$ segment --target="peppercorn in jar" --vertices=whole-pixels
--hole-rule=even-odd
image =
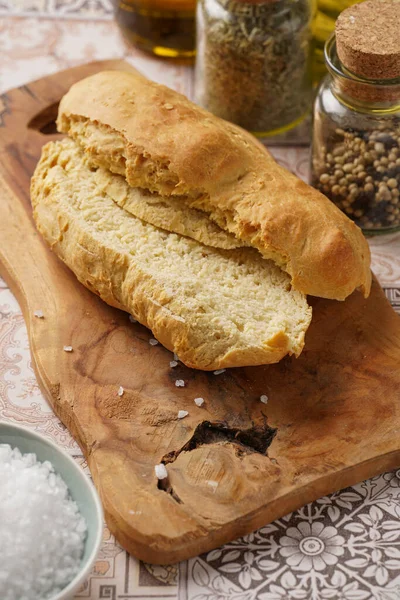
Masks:
[[[315,103],[312,160],[312,183],[328,197],[366,232],[384,232],[400,228],[400,7],[398,0],[368,0],[344,11],[336,22],[336,35],[326,43],[325,56],[329,74],[321,86]]]

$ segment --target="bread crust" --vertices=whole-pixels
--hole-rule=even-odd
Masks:
[[[272,259],[291,276],[293,286],[303,293],[342,301],[358,287],[367,297],[370,290],[371,280],[369,247],[360,229],[324,196],[282,167],[247,133],[199,108],[179,93],[147,80],[139,74],[113,71],[99,73],[75,84],[61,101],[57,123],[60,131],[68,133],[81,145],[94,161],[124,175],[131,186],[145,188],[165,196],[180,196],[187,206],[205,211],[214,222],[243,242],[258,249],[265,258]],[[79,133],[77,122],[109,130],[109,143],[98,145]]]
[[[167,348],[176,353],[187,366],[204,370],[211,370],[228,367],[276,363],[289,353],[299,355],[304,345],[304,336],[311,320],[311,310],[302,294],[290,289],[289,278],[270,262],[263,259],[251,248],[228,250],[209,248],[193,240],[157,229],[124,211],[98,186],[96,176],[86,164],[78,147],[72,140],[66,139],[60,142],[51,142],[44,147],[31,183],[31,196],[34,216],[38,229],[50,247],[72,270],[80,282],[110,305],[129,312],[142,324],[151,329],[155,337]],[[210,264],[215,259],[222,279],[231,262],[239,273],[242,263],[254,264],[267,286],[275,287],[281,304],[288,303],[285,310],[277,303],[264,303],[264,288],[256,304],[259,325],[271,321],[272,325],[265,328],[269,336],[250,340],[238,329],[232,328],[231,313],[235,307],[228,304],[225,309],[212,308],[214,298],[212,292],[201,288],[204,279],[197,279],[198,271],[206,269],[206,280],[216,280]],[[165,278],[165,263],[157,267],[158,256],[166,253],[170,264],[176,268],[178,274]],[[194,257],[192,268],[184,278],[184,271],[187,256],[192,253]],[[229,293],[223,282],[218,283],[222,296]],[[243,294],[235,291],[229,298],[240,298],[241,310]],[[153,236],[157,244],[154,252],[151,245],[144,247]],[[235,290],[242,281],[237,281],[228,282]],[[247,314],[243,315],[242,323],[247,326]],[[211,310],[205,303],[210,300]]]

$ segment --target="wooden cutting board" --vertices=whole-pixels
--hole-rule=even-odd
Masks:
[[[145,561],[168,564],[201,553],[253,530],[316,498],[400,465],[400,321],[375,280],[369,300],[355,292],[345,303],[313,299],[314,315],[302,356],[271,366],[228,370],[218,375],[188,369],[181,364],[171,369],[172,354],[159,345],[150,345],[151,332],[129,321],[127,314],[109,307],[79,284],[72,273],[45,246],[32,223],[28,183],[44,143],[55,137],[54,120],[58,101],[74,81],[104,68],[130,68],[125,63],[111,61],[74,68],[16,89],[0,97],[0,248],[1,272],[18,299],[28,327],[33,363],[42,391],[84,451],[104,506],[108,525],[124,548]],[[170,479],[160,484],[154,475],[154,464],[166,462]],[[188,410],[189,416],[178,421],[178,410]],[[205,398],[203,407],[195,406],[195,397]],[[35,310],[43,310],[44,319],[34,318]],[[185,380],[184,388],[174,386],[177,378]],[[73,353],[63,351],[64,345],[72,345]],[[259,401],[264,393],[269,399],[267,405]],[[121,385],[125,389],[122,397],[117,394]]]

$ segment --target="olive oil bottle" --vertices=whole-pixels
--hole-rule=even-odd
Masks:
[[[115,18],[125,37],[134,45],[141,49],[165,58],[184,58],[189,59],[195,56],[195,0],[115,0]]]
[[[317,0],[317,12],[313,26],[314,48],[313,74],[314,84],[318,83],[326,74],[326,70],[324,56],[324,49],[325,43],[332,34],[335,28],[335,23],[337,18],[342,11],[351,6],[360,2],[362,0]]]

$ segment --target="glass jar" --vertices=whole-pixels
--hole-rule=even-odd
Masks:
[[[312,184],[328,197],[366,232],[375,233],[400,229],[400,78],[388,80],[373,80],[353,75],[343,67],[336,53],[336,39],[333,35],[325,47],[325,59],[329,73],[321,85],[315,102],[312,153]]]
[[[216,115],[239,125],[258,136],[274,135],[288,130],[298,124],[309,113],[312,103],[312,79],[311,72],[312,50],[312,22],[315,12],[315,0],[199,0],[197,7],[197,46],[195,76],[196,102]]]
[[[189,59],[195,56],[195,0],[116,0],[115,13],[115,19],[126,39],[139,48],[165,58],[184,58]]]

